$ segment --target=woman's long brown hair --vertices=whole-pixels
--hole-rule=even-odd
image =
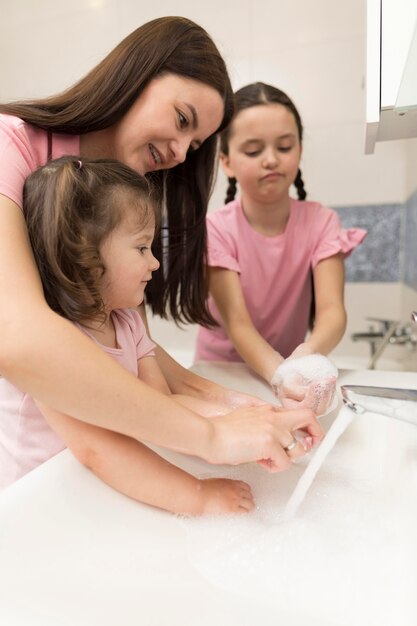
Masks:
[[[97,66],[78,82],[63,93],[47,98],[0,105],[0,112],[14,115],[33,125],[50,131],[77,135],[106,128],[115,123],[128,111],[151,79],[166,73],[171,73],[199,81],[214,88],[222,97],[224,104],[224,115],[219,131],[227,126],[233,113],[233,94],[225,63],[213,41],[203,28],[184,17],[163,17],[144,24],[129,35]],[[163,317],[170,314],[176,322],[191,322],[209,325],[213,322],[206,305],[208,290],[206,271],[206,235],[205,218],[216,172],[217,136],[212,134],[195,153],[188,154],[186,161],[171,170],[154,172],[150,176],[161,190],[165,207],[160,238],[155,243],[155,252],[162,263],[147,291],[147,300],[153,312]]]

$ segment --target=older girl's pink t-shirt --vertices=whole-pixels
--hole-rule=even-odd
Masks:
[[[332,210],[316,202],[291,200],[291,209],[285,232],[273,237],[264,236],[253,229],[245,217],[240,200],[235,200],[207,216],[208,240],[208,264],[213,267],[224,268],[238,273],[248,311],[255,326],[263,338],[284,357],[288,357],[297,346],[304,341],[307,331],[312,295],[311,273],[320,261],[338,253],[343,253],[346,257],[366,236],[366,230],[353,228],[347,229],[342,228],[338,215]],[[197,338],[195,360],[242,361],[240,356],[229,339],[214,301],[209,297],[209,310],[220,326],[210,329],[200,327]]]
[[[15,387],[5,379],[0,379],[0,489],[4,488],[67,447],[62,440],[49,425],[37,407],[32,397]],[[148,338],[143,322],[136,310],[120,309],[111,313],[115,329],[118,347],[113,349],[102,345],[84,328],[79,327],[84,333],[88,335],[107,353],[137,377],[138,373],[137,361],[141,358],[154,355],[155,344]]]

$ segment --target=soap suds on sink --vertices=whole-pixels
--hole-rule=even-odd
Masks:
[[[417,538],[410,531],[409,524],[417,524],[416,493],[410,493],[409,484],[398,485],[391,498],[387,498],[385,480],[378,468],[364,476],[354,465],[351,472],[337,463],[338,455],[346,462],[351,450],[344,448],[342,434],[351,419],[343,408],[344,417],[333,422],[334,428],[328,431],[328,449],[323,449],[322,458],[312,456],[283,473],[269,474],[256,465],[215,468],[214,474],[244,480],[252,486],[256,501],[256,508],[252,514],[239,516],[180,519],[187,532],[187,555],[192,566],[212,584],[264,604],[276,612],[278,624],[281,616],[292,616],[294,624],[319,623],[323,626],[412,625],[413,620],[410,584],[404,584],[404,573],[410,570],[410,549],[417,556]],[[404,521],[398,501],[407,501],[416,515]],[[312,465],[310,477],[301,488],[301,480],[309,461]],[[367,457],[366,440],[360,451],[366,463]],[[416,571],[410,572],[409,581],[415,581],[417,576],[417,558]],[[409,537],[402,543],[392,538],[399,536]],[[288,515],[290,504],[292,513],[299,512],[293,518]]]

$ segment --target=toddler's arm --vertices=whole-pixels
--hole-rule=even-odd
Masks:
[[[230,413],[230,406],[217,402],[212,402],[195,397],[178,394],[172,394],[172,399],[187,408],[204,417],[212,417],[225,414]]]
[[[230,412],[230,406],[224,403],[205,400],[200,398],[181,394],[172,394],[156,359],[154,356],[147,356],[138,360],[138,377],[144,382],[154,388],[171,397],[174,401],[200,415],[205,417],[209,417],[217,415],[224,415]]]
[[[257,406],[263,404],[263,401],[253,396],[230,389],[224,387],[214,382],[202,377],[183,367],[170,356],[160,345],[156,345],[155,353],[158,364],[168,386],[173,394],[186,395],[216,403],[224,404],[231,408],[236,408],[246,406]],[[149,337],[151,337],[147,320],[145,308],[143,305],[137,308],[145,325]]]
[[[145,383],[167,395],[183,406],[204,417],[211,417],[217,415],[224,415],[230,412],[232,408],[243,406],[253,406],[265,404],[262,400],[236,392],[230,391],[230,395],[223,400],[215,398],[211,400],[202,398],[198,396],[172,393],[159,366],[157,359],[152,356],[138,359],[138,377]],[[236,393],[235,403],[232,403],[232,393]]]
[[[116,490],[138,501],[181,515],[195,515],[249,512],[254,505],[250,487],[241,481],[222,479],[199,479],[167,461],[145,445],[124,435],[81,422],[40,404],[38,406],[53,429],[62,439],[78,460],[99,478]]]

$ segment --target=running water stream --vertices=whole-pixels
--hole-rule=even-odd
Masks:
[[[332,449],[339,438],[344,432],[355,416],[355,413],[347,407],[342,407],[338,415],[303,473],[287,503],[284,513],[280,521],[287,521],[294,517],[305,498],[308,491],[313,482],[316,475],[329,453]]]

